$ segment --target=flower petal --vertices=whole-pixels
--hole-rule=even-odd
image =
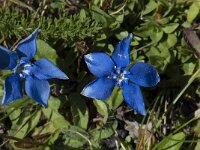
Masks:
[[[152,65],[145,63],[141,62],[138,62],[136,63],[131,67],[130,72],[133,74],[129,77],[131,81],[141,86],[147,87],[151,87],[156,85],[160,80],[160,78],[157,71]]]
[[[30,76],[29,75],[26,79],[25,84],[25,90],[28,96],[40,104],[44,106],[47,106],[48,102],[49,95],[50,91],[50,87],[48,81],[46,80],[40,80],[34,77]]]
[[[113,56],[111,56],[115,63],[117,67],[127,67],[129,65],[130,61],[130,44],[133,37],[132,33],[131,35],[130,33],[129,35],[118,43],[118,45],[116,45],[116,46],[112,55]]]
[[[33,66],[32,70],[31,70],[34,75],[35,76],[39,79],[43,80],[46,79],[56,78],[63,79],[68,79],[67,75],[58,68],[51,62],[46,58],[42,58],[42,59],[35,61]]]
[[[15,75],[9,76],[7,77],[5,81],[4,88],[4,94],[2,102],[2,105],[6,105],[11,102],[17,99],[19,99],[23,97],[22,89],[21,80],[20,76],[17,74],[13,74]]]
[[[114,80],[103,77],[98,79],[97,79],[90,83],[82,90],[81,94],[87,97],[92,98],[98,99],[100,100],[104,100],[110,97],[114,88],[115,84],[115,81]]]
[[[110,75],[113,70],[114,70],[114,65],[115,67],[114,63],[110,57],[110,56],[105,53],[99,52],[95,53],[91,53],[84,56],[86,64],[87,64],[88,68],[92,74],[96,76],[97,77],[101,77]]]
[[[125,102],[132,108],[139,113],[143,115],[147,115],[146,114],[144,103],[143,97],[139,86],[134,84],[129,85],[127,84],[123,84],[123,92],[122,92]]]
[[[28,61],[35,56],[37,50],[36,41],[36,37],[38,33],[38,29],[39,31],[38,27],[33,33],[19,43],[17,47],[17,53],[20,59],[24,61]]]
[[[15,68],[17,64],[17,60],[18,58],[16,53],[4,47],[0,46],[0,70],[4,70],[11,69]]]

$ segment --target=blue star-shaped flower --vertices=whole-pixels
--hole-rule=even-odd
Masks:
[[[37,50],[36,41],[36,37],[38,32],[38,28],[34,32],[25,39],[20,42],[17,47],[17,53],[14,52],[4,47],[0,46],[0,70],[11,70],[13,71],[13,75],[7,77],[5,81],[4,88],[4,94],[2,102],[2,105],[5,105],[17,99],[19,99],[23,97],[22,87],[22,83],[21,82],[24,77],[25,79],[25,90],[27,95],[34,100],[40,104],[44,106],[47,106],[49,94],[50,92],[50,86],[47,80],[48,79],[55,78],[64,79],[68,79],[67,75],[64,73],[59,69],[52,63],[47,59],[45,58],[40,59],[32,63],[31,61],[29,60],[35,56]]]
[[[123,96],[126,103],[131,107],[144,116],[146,113],[143,98],[140,88],[140,86],[147,87],[151,87],[156,85],[160,80],[158,73],[154,67],[149,64],[141,62],[135,63],[129,70],[128,67],[130,60],[130,44],[133,36],[130,33],[128,36],[118,43],[118,44],[115,48],[113,53],[111,57],[105,53],[101,52],[92,53],[85,55],[85,61],[91,73],[99,78],[97,79],[87,85],[83,90],[81,94],[87,97],[93,98],[101,100],[104,100],[110,97],[115,85],[123,89]]]

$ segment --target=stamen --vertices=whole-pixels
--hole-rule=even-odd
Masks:
[[[24,78],[23,74],[21,73],[18,75],[22,78]]]
[[[24,65],[24,68],[29,67],[32,65],[28,63]]]
[[[25,68],[22,72],[27,75],[30,75],[30,71],[29,70],[25,70]]]
[[[116,80],[117,82],[117,86],[120,87],[121,87],[123,82],[128,83],[128,79],[129,80],[126,76],[128,73],[129,75],[129,71],[125,70],[126,69],[117,68],[114,70],[116,71],[111,74],[111,78]]]
[[[30,63],[18,63],[16,67],[13,69],[13,73],[15,73],[19,74],[21,78],[26,78],[24,77],[31,74],[29,73],[31,73],[29,68],[32,66]]]

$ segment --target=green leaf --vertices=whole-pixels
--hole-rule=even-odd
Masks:
[[[15,137],[23,139],[27,134],[35,128],[39,121],[41,115],[41,111],[40,110],[36,110],[32,115],[30,114],[23,114],[22,112],[18,120],[13,122],[10,132],[11,137],[12,136],[16,136]]]
[[[109,107],[109,109],[114,110],[120,106],[123,101],[122,90],[117,87],[115,87],[113,91],[111,96],[105,101],[107,103]]]
[[[192,62],[190,63],[184,63],[182,68],[186,76],[187,75],[192,75],[196,66],[196,64]]]
[[[157,31],[159,32],[154,31],[151,35],[150,33],[150,37],[153,42],[158,42],[162,39],[163,35],[163,31]]]
[[[46,123],[43,125],[35,128],[35,129],[32,135],[34,136],[39,135],[45,134],[48,133],[53,133],[57,131],[57,130],[54,125],[53,122],[49,122],[47,123]]]
[[[144,38],[148,37],[153,33],[154,29],[154,27],[149,25],[148,23],[144,23],[143,26],[138,29],[137,30],[135,33],[137,36],[140,36]]]
[[[37,43],[37,52],[35,57],[37,60],[43,58],[49,58],[47,59],[51,60],[52,63],[56,64],[57,55],[56,50],[51,47],[50,45],[45,42],[46,41],[40,40],[38,38]]]
[[[80,12],[80,20],[83,21],[86,19],[86,13],[84,9],[81,9]]]
[[[113,17],[109,15],[101,9],[100,8],[96,6],[92,6],[91,8],[92,12],[91,10],[92,16],[97,22],[102,23],[104,27],[109,27],[109,25],[115,21],[114,17]]]
[[[52,122],[55,129],[56,130],[66,127],[70,124],[69,123],[58,111],[58,109],[60,105],[60,101],[57,99],[53,99],[51,96],[51,100],[50,98],[48,104],[49,106],[47,108],[43,108],[42,111],[44,115],[48,120]]]
[[[155,55],[160,56],[161,53],[157,47],[153,46],[151,46],[149,50],[149,47],[148,49],[144,49],[145,54],[149,57],[150,56],[157,56]]]
[[[31,101],[29,97],[25,96],[23,98],[13,102],[14,103],[10,103],[7,107],[6,105],[6,111],[7,113],[12,115],[12,111],[15,110],[25,107],[28,105],[30,105],[30,103],[34,103],[35,102]]]
[[[16,124],[20,117],[21,113],[21,109],[18,109],[11,107],[6,109],[8,110],[6,111],[8,114],[11,121],[13,125]]]
[[[155,55],[151,55],[153,56],[149,56],[149,61],[151,65],[152,65],[160,71],[158,72],[163,72],[166,68],[167,67],[167,63],[164,57],[159,56]]]
[[[197,136],[200,137],[200,120],[197,120],[197,122],[194,128],[194,131]]]
[[[170,61],[171,54],[168,47],[167,41],[163,41],[165,42],[160,42],[158,46],[156,47],[158,47],[160,52],[161,52],[159,56],[163,57],[168,61]]]
[[[164,138],[158,145],[157,147],[156,145],[156,150],[179,150],[181,147],[184,141],[185,137],[186,136],[184,132],[179,132],[179,133],[172,135],[169,136]]]
[[[64,141],[64,145],[66,145],[70,148],[78,148],[83,147],[84,144],[88,142],[89,144],[92,142],[90,142],[88,133],[82,129],[76,126],[70,126],[67,128],[63,128],[62,131],[63,135],[64,133],[63,137]]]
[[[100,100],[93,100],[93,102],[97,109],[97,112],[103,116],[104,118],[104,122],[106,122],[108,117],[108,108],[105,102]]]
[[[78,126],[84,129],[87,129],[89,118],[89,114],[88,109],[85,102],[80,96],[80,94],[76,93],[72,93],[72,95],[71,93],[69,97],[71,104],[71,108],[72,118],[74,125]]]
[[[113,121],[111,123],[111,120],[108,124],[108,121],[103,127],[99,127],[95,129],[91,130],[91,134],[93,138],[91,139],[95,141],[102,139],[108,138],[108,137],[112,136],[117,128],[118,124],[116,120]]]
[[[97,109],[97,112],[103,116],[104,117],[103,121],[105,124],[108,118],[108,112],[109,114],[108,106],[107,106],[105,101],[98,100],[94,100],[93,102]]]
[[[197,143],[194,150],[199,150],[200,148],[200,142],[197,142]]]
[[[3,87],[4,86],[0,87],[0,103],[2,103],[3,96],[4,92]],[[1,86],[1,85],[0,84],[0,86]]]
[[[193,3],[190,7],[187,13],[187,21],[189,22],[193,22],[194,19],[198,16],[199,12],[199,8],[197,4],[195,3]]]
[[[65,3],[61,1],[57,2],[53,2],[49,5],[54,9],[64,9],[65,5]]]
[[[48,107],[52,109],[53,110],[58,111],[59,108],[61,103],[59,98],[58,97],[50,96],[48,102]]]
[[[170,48],[174,46],[175,46],[176,42],[177,44],[177,39],[176,35],[172,34],[168,34],[167,42],[168,46],[168,48]]]
[[[126,31],[122,31],[114,35],[119,39],[120,40],[121,40],[127,36],[128,36],[128,32]]]
[[[151,12],[157,8],[158,6],[158,4],[154,1],[150,1],[146,6],[143,12],[141,13],[144,15],[145,15]]]
[[[168,34],[174,32],[179,25],[178,23],[171,23],[162,28],[164,32]]]

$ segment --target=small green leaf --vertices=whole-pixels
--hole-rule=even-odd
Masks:
[[[58,99],[54,99],[52,98],[50,99],[49,100],[48,105],[50,105],[46,108],[43,108],[42,111],[45,117],[52,122],[54,127],[56,130],[59,129],[66,127],[70,124],[69,123],[58,111],[58,109],[60,105],[60,101]]]
[[[64,133],[63,137],[64,141],[64,145],[68,146],[70,148],[68,149],[77,148],[83,147],[84,144],[88,142],[90,144],[89,136],[87,132],[80,128],[76,126],[70,126],[67,128],[63,128],[62,131],[63,135]]]
[[[10,103],[10,104],[6,106],[6,111],[8,114],[12,113],[13,110],[15,110],[25,107],[31,103],[35,103],[31,100],[30,99],[30,98],[26,96],[23,97],[23,98],[13,102],[14,103]]]
[[[107,103],[109,107],[109,109],[114,110],[120,106],[123,101],[122,90],[117,87],[115,87],[113,91],[111,96],[105,101]]]
[[[167,42],[168,46],[168,48],[170,48],[174,46],[177,42],[177,39],[176,35],[172,34],[168,34]]]
[[[53,110],[57,111],[59,109],[60,105],[60,103],[61,103],[59,98],[57,97],[50,96],[48,102],[48,107],[52,109]]]
[[[197,142],[197,143],[194,150],[199,150],[200,148],[200,142]]]
[[[179,150],[181,147],[184,141],[185,137],[186,136],[184,132],[181,132],[177,133],[177,134],[166,137],[160,142],[156,148],[156,150]]]
[[[155,28],[147,23],[144,23],[144,25],[138,29],[135,33],[136,35],[144,38],[148,37],[153,33],[154,29]]]
[[[168,47],[167,41],[163,41],[165,42],[160,42],[157,47],[158,47],[160,52],[161,52],[159,56],[163,57],[168,61],[170,61],[171,54]]]
[[[182,66],[184,73],[185,71],[185,75],[192,75],[196,66],[196,63],[195,65],[192,61],[191,63],[187,63],[183,64],[183,68]]]
[[[128,32],[126,31],[122,31],[118,33],[117,32],[116,37],[120,40],[121,40],[127,36],[128,36]]]
[[[108,137],[112,136],[117,128],[118,124],[116,120],[105,124],[104,126],[99,128],[95,128],[94,130],[91,130],[91,134],[93,138],[93,140],[96,140],[108,138]]]
[[[194,128],[194,131],[197,136],[200,137],[200,120],[197,120],[197,122]]]
[[[111,23],[115,21],[115,18],[111,16],[98,7],[96,6],[92,6],[91,8],[92,12],[91,10],[92,16],[97,22],[102,23],[104,27],[108,27]]]
[[[178,23],[171,23],[167,25],[163,28],[163,31],[168,34],[174,32],[179,25]]]
[[[11,136],[15,136],[15,137],[23,139],[21,138],[23,138],[31,131],[35,128],[39,121],[41,115],[41,111],[36,110],[32,115],[28,114],[24,114],[24,115],[21,114],[19,119],[15,122],[12,123],[14,123],[11,128],[10,133]]]
[[[199,8],[197,4],[195,3],[193,3],[190,7],[187,13],[187,21],[190,22],[191,22],[198,16],[199,12]]]
[[[150,37],[153,42],[158,42],[162,39],[163,35],[163,31],[157,31],[159,32],[154,31],[154,33],[153,31],[151,35],[150,33]]]
[[[37,60],[43,58],[49,58],[47,59],[51,60],[52,63],[56,64],[56,60],[57,56],[56,50],[54,49],[44,41],[43,40],[39,40],[38,38],[37,43],[37,52],[35,57]]]
[[[163,72],[166,68],[167,67],[167,63],[164,57],[159,56],[155,55],[151,55],[153,56],[149,56],[149,61],[151,65],[152,65],[160,71],[158,72]]]
[[[74,125],[78,126],[84,129],[87,129],[89,118],[89,114],[88,109],[85,102],[80,96],[78,93],[72,93],[72,95],[71,93],[69,97],[71,104],[71,108],[72,118]]]
[[[105,102],[100,100],[94,100],[93,102],[97,109],[97,112],[103,116],[104,116],[104,121],[106,121],[108,116],[108,108]]]
[[[146,6],[143,12],[141,13],[144,15],[145,15],[151,12],[157,8],[158,6],[158,4],[154,1],[150,1]]]
[[[161,53],[157,47],[151,46],[149,50],[149,47],[148,49],[144,49],[145,53],[148,57],[151,56],[157,56],[155,55],[160,56],[160,52]]]
[[[83,21],[86,19],[86,13],[84,9],[81,9],[80,12],[80,20]]]
[[[34,136],[39,135],[45,134],[48,133],[53,133],[57,131],[58,131],[55,127],[53,123],[54,122],[50,122],[46,123],[43,125],[35,128],[35,129],[32,135]]]
[[[16,124],[20,117],[21,113],[21,109],[17,109],[13,107],[12,109],[10,106],[9,110],[8,108],[6,112],[8,113],[8,114],[11,121],[13,125]]]
[[[65,5],[64,2],[60,1],[58,2],[53,2],[50,4],[51,8],[56,9],[64,9]]]
[[[108,114],[108,109],[104,101],[99,100],[95,100],[93,101],[95,106],[96,106],[98,113],[99,113],[104,116]]]

